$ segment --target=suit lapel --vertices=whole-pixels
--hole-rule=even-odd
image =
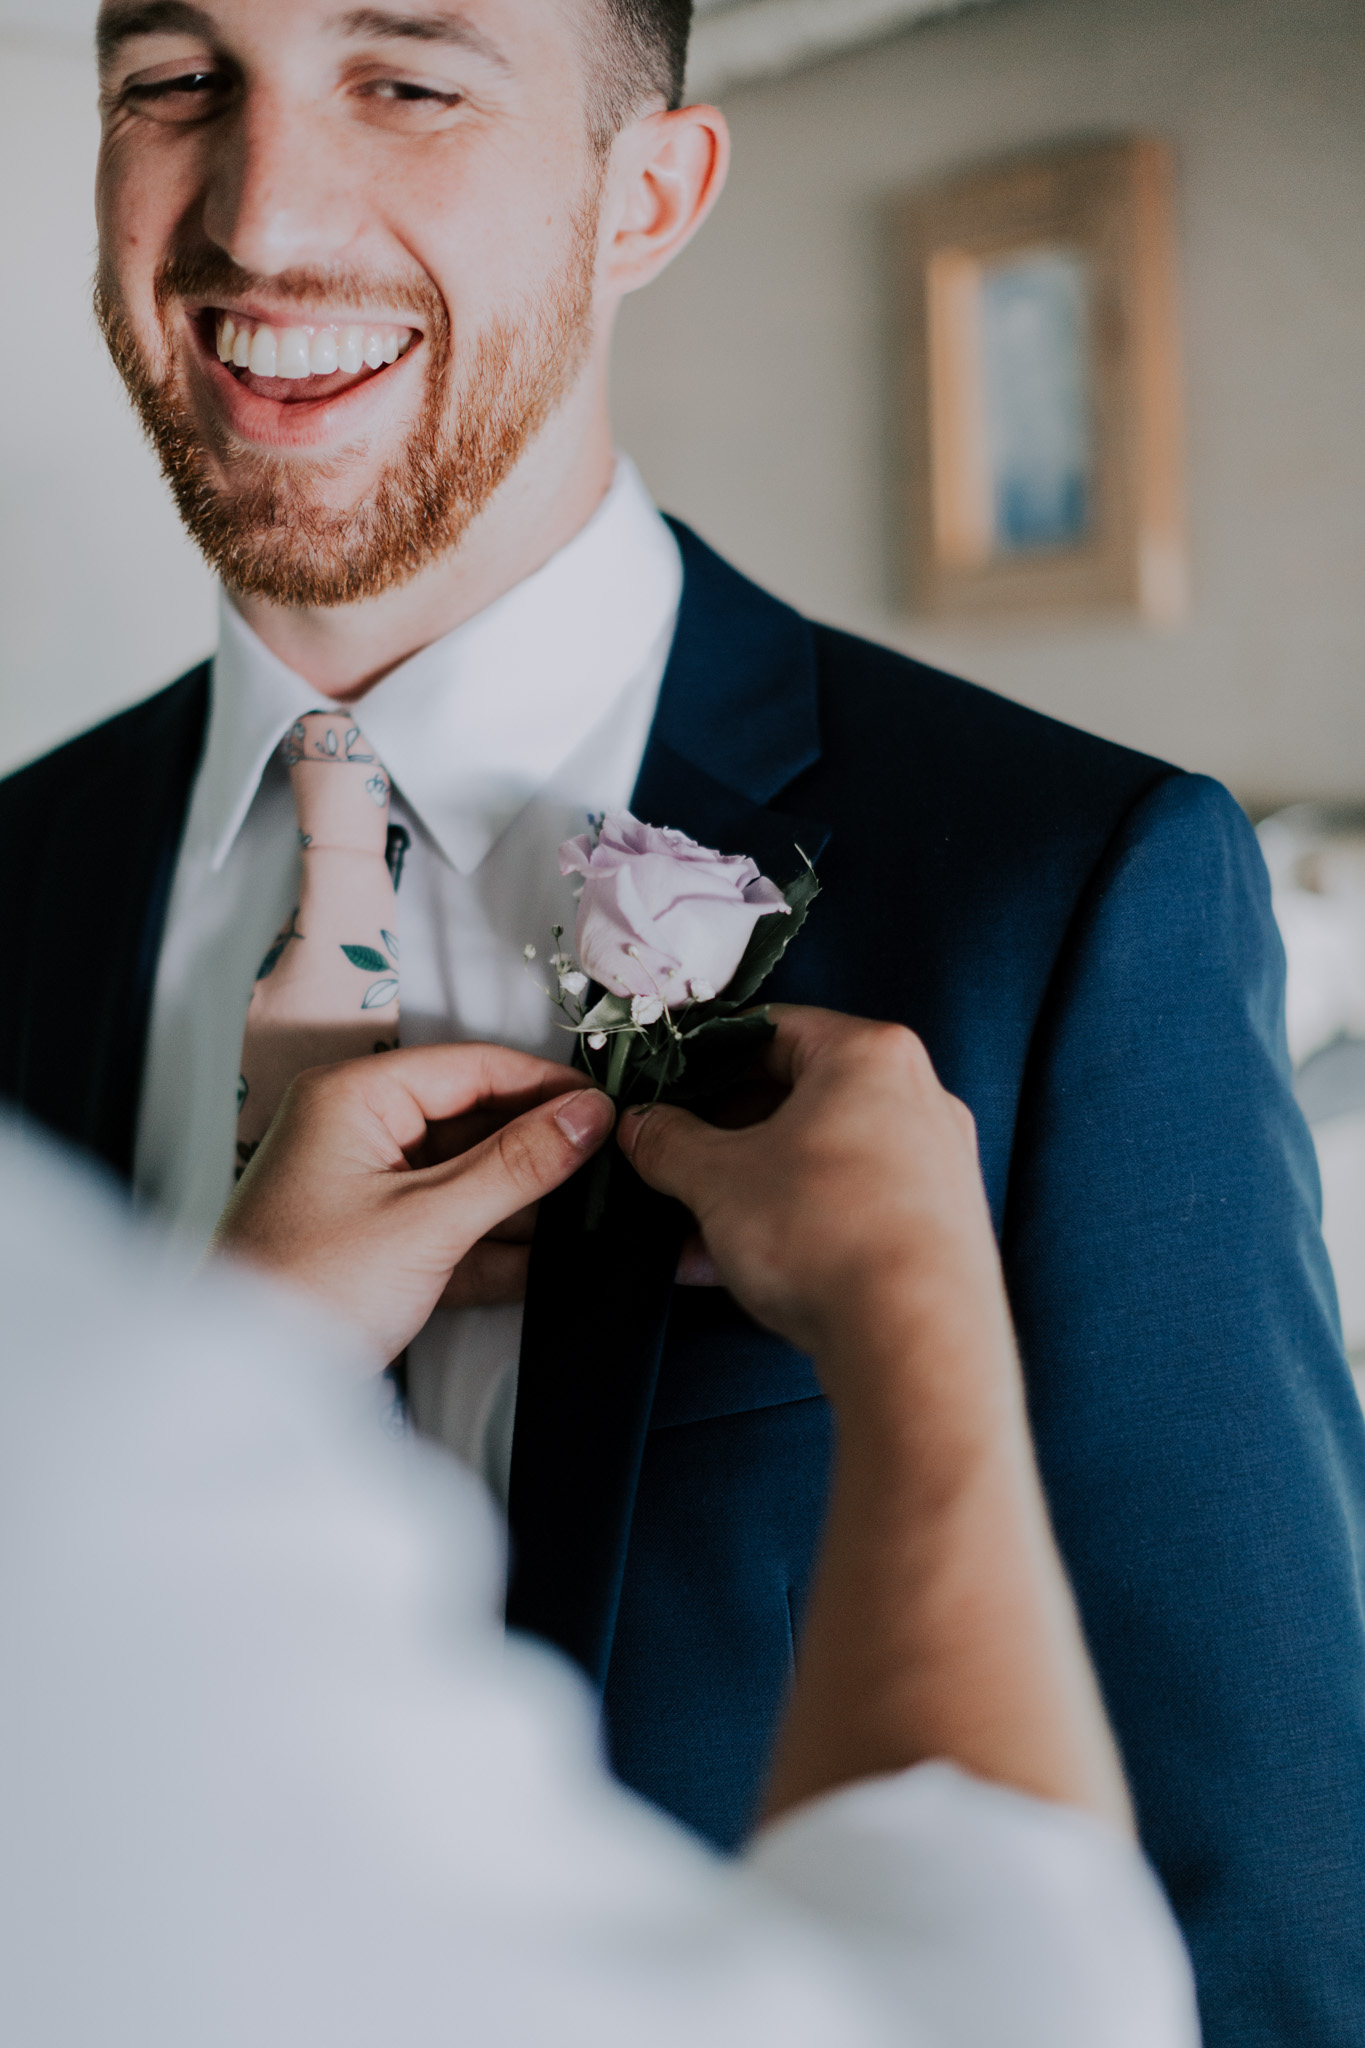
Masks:
[[[585,1175],[543,1202],[531,1254],[508,1502],[513,1552],[508,1623],[551,1640],[579,1663],[599,1689],[605,1684],[642,1456],[667,1323],[676,1258],[688,1220],[678,1207],[634,1183],[610,1231],[587,1235],[582,1229]],[[684,584],[676,635],[631,808],[647,822],[675,827],[722,851],[747,853],[781,883],[797,872],[800,846],[813,860],[828,837],[824,826],[778,809],[772,800],[820,757],[812,629],[799,615],[738,575],[686,528],[672,521],[683,556]]]
[[[12,1089],[22,1111],[106,1162],[123,1179],[131,1178],[139,1096],[154,977],[173,871],[204,729],[209,673],[207,663],[149,701],[38,764],[24,798],[33,886],[32,949],[23,984]]]

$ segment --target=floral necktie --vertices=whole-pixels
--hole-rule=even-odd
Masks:
[[[386,860],[390,784],[376,755],[346,711],[310,713],[297,721],[281,745],[296,801],[301,870],[298,907],[261,962],[246,1018],[238,1092],[237,1169],[239,1174],[256,1149],[293,1078],[305,1069],[391,1048],[398,1044],[398,951],[395,889]]]

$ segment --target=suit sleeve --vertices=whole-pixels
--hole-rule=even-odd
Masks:
[[[1291,1096],[1283,1020],[1283,959],[1255,835],[1229,794],[1205,778],[1177,776],[1159,785],[1129,813],[1074,920],[1031,1051],[1007,1204],[1004,1247],[1045,1485],[1132,1781],[1145,1840],[1181,1919],[1194,1957],[1208,2048],[1345,2048],[1365,2024],[1365,1649],[1360,1576],[1365,1533],[1365,1426],[1343,1354],[1333,1284],[1319,1230],[1320,1196],[1311,1139]]]

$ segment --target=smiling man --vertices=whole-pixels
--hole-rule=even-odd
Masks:
[[[627,110],[676,97],[684,34],[680,9],[622,4],[400,9],[236,4],[212,9],[155,0],[105,8],[98,30],[105,128],[99,184],[101,323],[191,529],[258,635],[333,697],[352,697],[406,654],[517,584],[585,526],[612,478],[605,366],[614,304],[662,267],[706,213],[725,173],[725,132],[715,113],[694,109],[622,124]]]
[[[189,527],[224,583],[215,659],[0,788],[10,984],[0,1021],[0,1087],[204,1241],[292,1071],[352,1051],[476,1036],[539,1052],[562,1042],[524,955],[573,909],[553,856],[587,814],[624,806],[788,877],[799,845],[819,855],[825,894],[774,992],[910,1023],[974,1115],[1021,1342],[1044,1481],[1152,1853],[1185,1925],[1214,2048],[1306,2048],[1358,2040],[1365,2003],[1365,1644],[1357,1559],[1365,1552],[1365,1433],[1342,1356],[1309,1142],[1290,1095],[1281,1016],[1282,962],[1255,840],[1225,791],[800,618],[658,514],[610,436],[607,359],[615,310],[682,248],[720,192],[728,142],[715,109],[680,106],[688,0],[488,0],[348,9],[330,0],[109,0],[100,17],[99,318]],[[528,1276],[524,1236],[486,1245],[407,1353],[410,1410],[509,1501],[514,1563],[510,1616],[566,1647],[600,1685],[618,1773],[718,1843],[745,1836],[786,1686],[826,1490],[830,1425],[810,1364],[712,1287],[674,1288],[675,1219],[642,1201],[630,1242],[582,1247],[572,1184],[541,1211]]]

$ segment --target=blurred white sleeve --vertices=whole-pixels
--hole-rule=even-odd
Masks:
[[[0,1142],[0,1280],[7,1324],[0,1393],[0,2038],[18,2048],[551,2048],[1146,2048],[1190,2048],[1198,2039],[1184,1950],[1156,1886],[1136,1852],[1096,1822],[932,1765],[824,1799],[766,1832],[745,1860],[726,1864],[609,1781],[599,1762],[592,1704],[573,1673],[547,1654],[500,1635],[501,1534],[479,1485],[440,1454],[391,1435],[339,1332],[236,1275],[193,1276],[130,1230],[72,1170],[10,1135]]]

